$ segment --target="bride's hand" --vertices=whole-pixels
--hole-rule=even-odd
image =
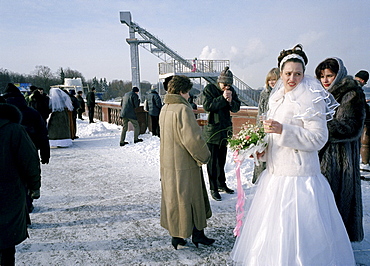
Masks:
[[[263,155],[264,157],[265,151],[264,151],[260,153],[258,152],[256,152],[257,159],[260,159]],[[253,155],[250,155],[249,158],[253,158]]]
[[[268,120],[263,121],[263,124],[265,133],[274,133],[281,134],[282,132],[282,124],[277,121],[270,119]]]

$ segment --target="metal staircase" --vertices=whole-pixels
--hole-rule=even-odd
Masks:
[[[130,38],[125,39],[130,46],[131,62],[132,84],[134,86],[140,87],[140,78],[138,46],[139,45],[153,54],[164,62],[159,64],[159,74],[161,79],[171,75],[185,75],[191,78],[202,78],[210,83],[217,84],[217,78],[225,66],[229,66],[229,60],[189,60],[185,59],[176,52],[171,49],[159,39],[132,21],[130,12],[120,12],[120,20],[122,24],[126,24],[129,28]],[[245,105],[258,106],[259,91],[254,90],[241,80],[235,76],[233,86],[241,99]],[[139,40],[134,33],[138,33],[141,37]]]

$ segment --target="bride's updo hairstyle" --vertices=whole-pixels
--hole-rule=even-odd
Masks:
[[[286,50],[282,50],[278,58],[278,66],[281,72],[283,68],[286,62],[293,62],[302,63],[303,69],[305,72],[305,67],[308,62],[308,59],[305,53],[301,44],[297,44],[297,45],[292,48],[293,49]]]

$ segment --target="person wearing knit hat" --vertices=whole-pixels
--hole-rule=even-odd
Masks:
[[[366,70],[362,70],[358,72],[355,76],[355,80],[357,80],[362,88],[367,82],[369,78],[369,74]]]
[[[231,71],[230,72],[228,65],[220,74],[217,80],[218,83],[221,83],[231,85],[233,84],[233,75]]]
[[[128,129],[128,122],[131,122],[134,127],[134,143],[142,142],[144,140],[138,138],[140,132],[140,128],[135,110],[137,108],[140,106],[140,100],[138,95],[139,91],[139,87],[134,87],[133,86],[132,91],[126,93],[122,99],[121,104],[121,109],[120,118],[121,116],[123,122],[122,124],[123,126],[121,134],[120,142],[120,146],[125,146],[123,145],[130,144],[125,140],[126,136],[126,133]]]
[[[213,84],[208,84],[203,91],[204,98],[203,105],[204,110],[208,113],[208,123],[204,128],[203,134],[211,154],[211,158],[207,165],[207,169],[210,185],[211,195],[214,200],[220,201],[221,199],[219,192],[225,192],[231,194],[235,191],[227,187],[224,168],[226,162],[227,148],[227,139],[232,133],[232,123],[230,113],[230,111],[235,113],[239,111],[241,103],[232,85],[233,83],[233,75],[228,66],[220,73],[220,74],[217,80],[217,85]]]

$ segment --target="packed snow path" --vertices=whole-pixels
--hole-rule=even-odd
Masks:
[[[41,198],[34,201],[35,208],[31,216],[32,224],[29,228],[30,238],[17,246],[16,265],[232,265],[229,255],[234,243],[235,210],[236,194],[231,195],[222,193],[222,201],[216,202],[210,198],[213,215],[208,221],[208,226],[205,230],[206,235],[217,240],[212,246],[201,245],[198,249],[188,239],[188,244],[176,250],[171,246],[171,238],[166,230],[161,227],[159,221],[161,193],[159,171],[159,138],[146,134],[140,136],[145,141],[133,145],[133,132],[128,132],[129,145],[120,148],[119,143],[121,127],[103,122],[91,123],[78,120],[78,139],[73,141],[73,146],[69,148],[52,148],[50,164],[42,166],[42,179]],[[370,186],[368,181],[362,181],[364,206],[365,238],[363,242],[353,244],[357,265],[370,265],[370,246],[368,234],[370,230],[369,206],[370,198]],[[246,160],[242,166],[243,185],[247,195],[253,190],[250,183],[253,167],[252,160]],[[228,186],[236,188],[234,165],[230,153],[226,167]],[[208,189],[208,181],[206,177],[206,185]]]

